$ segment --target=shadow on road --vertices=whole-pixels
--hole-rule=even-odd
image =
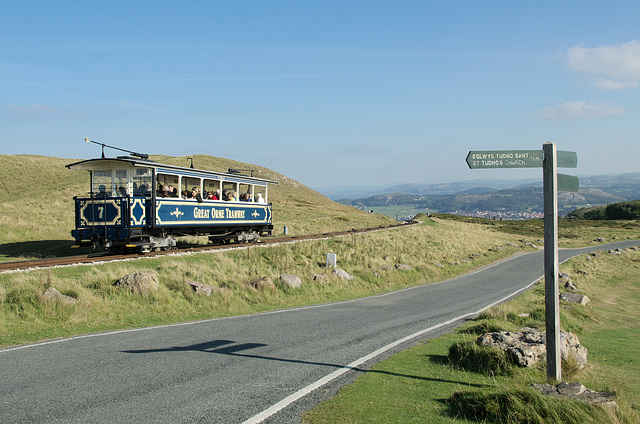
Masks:
[[[229,340],[214,340],[212,341],[184,346],[177,346],[165,348],[153,349],[126,350],[122,353],[141,354],[146,354],[166,352],[196,351],[248,358],[281,362],[286,363],[310,365],[341,369],[345,368],[360,373],[374,373],[425,381],[435,381],[452,383],[475,387],[486,387],[486,385],[480,384],[470,384],[467,382],[443,380],[443,379],[414,375],[403,374],[379,369],[375,370],[367,369],[345,365],[322,362],[318,362],[295,359],[280,358],[247,353],[242,353],[251,350],[269,345],[261,343],[239,343]]]

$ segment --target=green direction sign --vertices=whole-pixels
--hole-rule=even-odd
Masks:
[[[564,151],[557,151],[557,167],[570,168],[577,168],[577,163],[578,161],[576,152]]]
[[[579,190],[579,181],[578,177],[557,173],[557,190],[576,192],[580,191]]]
[[[466,159],[466,161],[470,169],[514,168],[543,167],[543,150],[499,150],[497,151],[470,151]],[[577,167],[577,155],[575,152],[561,151],[557,151],[557,166],[562,167],[573,168]]]

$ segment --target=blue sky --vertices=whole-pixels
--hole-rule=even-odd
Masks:
[[[464,160],[469,150],[539,149],[547,140],[578,154],[579,168],[565,173],[589,175],[640,171],[640,36],[637,19],[640,14],[640,1],[565,1],[561,2],[465,1],[133,1],[27,0],[19,2],[2,2],[0,18],[0,112],[1,154],[34,154],[71,158],[89,158],[99,155],[100,147],[84,143],[83,137],[141,152],[179,156],[202,153],[263,165],[312,187],[369,185],[541,177],[539,169],[497,170],[469,170]]]

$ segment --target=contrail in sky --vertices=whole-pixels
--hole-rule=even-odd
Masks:
[[[100,17],[131,29],[162,41],[176,46],[202,56],[213,60],[223,64],[227,64],[225,62],[200,51],[178,43],[159,36],[126,23],[102,14],[63,0],[66,3],[77,8]]]

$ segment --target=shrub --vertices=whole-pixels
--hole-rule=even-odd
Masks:
[[[532,388],[527,389],[516,389],[512,391],[496,392],[455,392],[446,402],[449,415],[456,418],[461,417],[471,420],[507,423],[535,424],[552,423],[576,424],[609,422],[610,418],[604,410],[581,402],[541,395]]]
[[[474,341],[465,341],[457,342],[449,348],[448,358],[451,364],[462,369],[479,373],[487,374],[491,376],[500,375],[511,375],[514,367],[509,361],[505,352],[500,350],[487,347],[478,346]]]

